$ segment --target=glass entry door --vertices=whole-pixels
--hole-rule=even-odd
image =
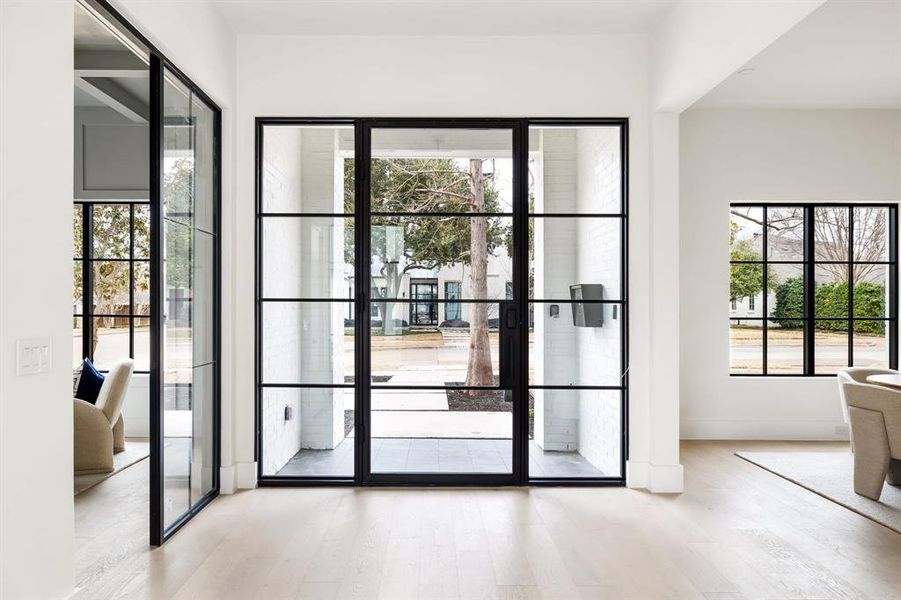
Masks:
[[[363,297],[377,309],[365,313],[381,315],[363,326],[361,333],[366,384],[363,396],[366,438],[362,442],[365,479],[376,482],[484,481],[512,481],[519,458],[516,418],[521,411],[514,391],[515,340],[518,328],[516,288],[510,298],[506,282],[515,281],[514,236],[514,189],[520,175],[513,159],[515,127],[511,124],[452,123],[435,126],[408,121],[394,122],[378,121],[367,125],[362,196],[368,199],[360,219],[365,223],[365,254],[358,267]],[[447,281],[457,282],[460,290],[450,298],[441,297],[438,290],[457,289]]]

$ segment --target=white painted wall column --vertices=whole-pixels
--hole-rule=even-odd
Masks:
[[[0,1],[0,599],[50,599],[67,597],[74,585],[74,541],[71,302],[72,282],[73,50],[73,6],[71,2],[25,1]],[[49,336],[52,344],[52,365],[48,373],[17,377],[15,367],[16,339]]]
[[[679,114],[674,112],[654,112],[651,121],[651,250],[652,268],[650,316],[651,330],[650,414],[649,425],[650,440],[647,488],[655,492],[681,492],[683,488],[683,475],[679,457],[679,369],[680,365],[679,322],[679,187],[678,183],[679,147]]]

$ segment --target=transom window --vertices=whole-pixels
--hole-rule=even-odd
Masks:
[[[73,261],[73,316],[74,362],[76,367],[85,358],[90,358],[99,369],[106,370],[116,361],[126,356],[135,359],[135,372],[149,372],[150,313],[149,206],[147,202],[79,202],[74,205],[73,232],[74,236]]]
[[[739,204],[730,207],[730,374],[735,375],[830,375],[847,366],[897,367],[897,205],[884,204]]]

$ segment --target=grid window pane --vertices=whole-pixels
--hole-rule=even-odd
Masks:
[[[262,433],[262,466],[264,475],[283,477],[354,477],[354,388],[263,388],[262,393],[262,407],[263,421],[266,425]]]
[[[889,265],[859,264],[854,267],[853,317],[882,318],[887,316],[886,309],[888,304],[889,284]]]
[[[886,368],[889,366],[889,354],[887,330],[889,322],[882,320],[874,320],[872,321],[854,321],[854,334],[853,357],[854,366]]]
[[[133,298],[134,303],[132,309],[133,314],[138,315],[150,315],[150,265],[149,261],[136,261],[132,263],[134,271],[134,283]]]
[[[759,207],[732,207],[730,214],[730,261],[754,261],[762,259],[762,251],[763,209]]]
[[[497,386],[500,372],[500,357],[499,305],[495,303],[462,303],[460,321],[451,325],[437,326],[440,303],[436,300],[422,300],[417,302],[373,302],[375,309],[370,321],[371,343],[370,357],[373,385],[461,386],[466,382],[470,361],[483,350],[487,355],[487,367],[469,385],[484,387]]]
[[[837,264],[830,264],[826,265],[818,264],[815,268],[815,316],[819,318],[847,318],[849,306],[849,292],[847,276],[848,271],[847,265]]]
[[[354,131],[352,126],[266,125],[263,130],[262,173],[262,212],[267,213],[301,213],[350,214],[354,212]],[[343,177],[336,177],[333,172],[343,169]]]
[[[803,320],[784,320],[779,322],[769,321],[767,331],[767,346],[766,357],[768,374],[804,374],[804,337]]]
[[[804,261],[804,224],[803,207],[768,207],[767,212],[767,259],[771,261]]]
[[[263,247],[262,268],[263,298],[346,298],[353,285],[354,267],[354,220],[350,218],[316,217],[265,217],[262,222]]]
[[[533,478],[559,478],[576,479],[621,476],[621,390],[584,390],[532,389],[529,393],[530,406],[529,415],[529,475]]]
[[[529,254],[530,298],[571,300],[575,298],[575,286],[581,286],[584,293],[591,293],[587,284],[600,294],[599,299],[621,300],[621,246],[622,220],[618,217],[577,217],[538,217],[529,219],[529,234],[531,246]]]
[[[748,321],[732,320],[730,324],[730,374],[763,374],[763,334],[762,321]]]
[[[97,261],[92,263],[93,293],[93,314],[112,315],[130,315],[130,263],[126,261]]]
[[[529,128],[530,146],[541,149],[542,160],[535,159],[529,160],[530,202],[529,213],[619,213],[622,208],[622,171],[620,141],[621,128],[614,126],[542,126]]]
[[[134,359],[135,363],[134,367],[135,371],[149,371],[150,341],[150,322],[149,318],[136,318],[133,320],[134,334]]]
[[[816,261],[829,262],[846,262],[849,258],[850,227],[850,207],[814,207],[814,256]]]
[[[264,302],[262,310],[262,383],[302,384],[339,384],[352,383],[354,374],[354,332],[352,322],[346,318],[352,302]]]
[[[815,322],[814,342],[815,346],[815,374],[833,374],[849,365],[848,348],[848,322],[843,320],[836,320],[824,321],[820,320]]]
[[[371,399],[371,472],[376,473],[512,473],[512,444],[513,422],[512,403],[505,401],[504,390],[485,389],[466,394],[459,390],[408,389],[404,390],[373,389]],[[496,409],[479,412],[477,426],[468,418],[474,404],[495,405]]]
[[[801,327],[796,320],[805,316],[804,266],[800,264],[770,264],[767,269],[769,290],[768,297],[769,303],[767,316],[771,317],[776,326],[792,328]]]
[[[75,204],[73,210],[73,258],[82,258],[83,250],[83,215],[84,207],[80,204]]]
[[[853,207],[853,213],[854,225],[853,230],[854,234],[853,247],[855,261],[866,262],[885,262],[891,260],[889,238],[889,209],[884,207]]]
[[[109,369],[119,361],[130,357],[130,319],[126,317],[96,317],[92,319],[93,337],[91,344],[93,358],[93,362],[98,369],[105,370]]]
[[[758,317],[762,316],[763,304],[756,301],[763,291],[763,279],[764,265],[760,263],[731,263],[730,268],[730,300],[731,316],[741,318]],[[750,299],[754,299],[753,306]]]
[[[93,259],[126,259],[130,257],[131,247],[130,221],[131,217],[129,204],[117,204],[115,205],[94,205],[92,214],[93,242]]]
[[[143,204],[136,204],[134,207],[134,258],[141,259],[150,259],[150,237],[149,233],[150,225],[150,209],[149,205]]]
[[[559,304],[537,303],[529,307],[534,320],[529,335],[529,381],[531,385],[576,386],[622,386],[620,304],[563,303]]]

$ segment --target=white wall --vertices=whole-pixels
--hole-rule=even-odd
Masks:
[[[901,111],[791,111],[689,110],[681,116],[681,217],[681,425],[683,438],[725,438],[830,439],[847,437],[834,429],[843,423],[835,383],[833,378],[729,378],[728,288],[729,203],[733,201],[901,201]]]
[[[649,295],[648,104],[647,37],[638,35],[508,37],[378,37],[242,35],[238,37],[237,197],[242,199],[237,212],[237,265],[236,330],[238,347],[253,348],[254,116],[485,116],[630,117],[630,190],[632,326],[631,351],[633,382],[630,398],[633,421],[640,427],[649,413],[649,351],[651,330],[648,324]],[[250,474],[253,464],[253,373],[246,370],[236,371],[236,439],[239,464]],[[460,82],[467,76],[465,69],[473,63],[484,67],[477,94],[461,91]],[[646,463],[650,457],[650,436],[633,436],[632,457]],[[676,402],[675,394],[666,401]]]
[[[67,2],[0,2],[0,598],[64,598],[73,587],[73,560],[72,381],[71,292],[73,121],[73,6]],[[50,336],[53,347],[51,372],[18,378],[15,373],[15,352],[17,339]]]

